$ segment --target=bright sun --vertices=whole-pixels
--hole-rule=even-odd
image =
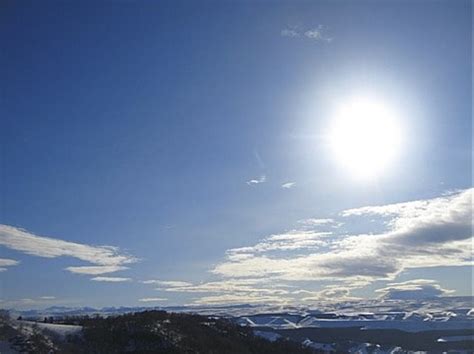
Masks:
[[[330,146],[335,156],[336,161],[346,168],[354,177],[367,179],[375,177],[386,170],[399,152],[401,147],[401,132],[399,120],[388,107],[380,102],[363,99],[354,99],[341,106],[338,110],[331,124],[328,138]]]

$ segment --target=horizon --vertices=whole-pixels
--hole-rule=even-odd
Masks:
[[[8,2],[0,14],[5,55],[0,58],[4,73],[0,208],[0,307],[19,310],[51,307],[144,307],[262,305],[310,307],[320,301],[411,300],[473,295],[472,228],[472,3],[468,1],[387,1],[380,3],[361,1],[270,2],[165,1],[155,2]]]

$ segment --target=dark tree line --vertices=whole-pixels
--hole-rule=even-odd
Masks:
[[[147,311],[142,312],[104,318],[89,318],[75,319],[75,322],[83,326],[83,332],[81,336],[71,337],[68,346],[68,352],[87,353],[144,353],[189,354],[193,353],[212,354],[308,354],[316,352],[299,344],[283,339],[272,342],[255,336],[250,328],[239,326],[226,319],[220,319],[197,315],[169,313],[162,311]]]

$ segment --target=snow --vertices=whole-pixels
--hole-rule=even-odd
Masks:
[[[72,335],[79,334],[82,330],[82,326],[47,323],[38,322],[22,321],[17,321],[25,326],[32,327],[36,325],[41,329],[45,329],[50,331],[54,333],[63,339],[68,335]]]
[[[280,338],[281,337],[279,334],[272,332],[263,331],[255,330],[254,333],[255,335],[263,338],[272,342],[273,342]]]
[[[468,335],[466,336],[450,336],[442,337],[437,340],[437,342],[448,342],[467,341],[474,341],[474,335]]]
[[[302,344],[305,346],[315,349],[322,350],[326,352],[331,352],[335,351],[334,345],[333,344],[323,343],[314,342],[309,339],[307,339],[302,342]]]

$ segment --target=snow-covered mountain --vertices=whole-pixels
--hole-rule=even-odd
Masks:
[[[433,330],[456,329],[472,329],[474,324],[473,297],[441,297],[436,299],[416,300],[392,300],[384,299],[355,301],[338,303],[317,303],[310,307],[302,306],[245,305],[229,306],[186,306],[164,307],[108,307],[99,309],[88,307],[73,308],[65,307],[50,307],[42,310],[10,311],[16,315],[24,317],[37,318],[49,316],[73,316],[98,314],[107,316],[154,309],[165,310],[171,312],[186,312],[230,318],[234,319],[238,324],[254,327],[268,327],[276,329],[307,328],[330,328],[359,327],[363,329],[398,329],[411,332]]]

